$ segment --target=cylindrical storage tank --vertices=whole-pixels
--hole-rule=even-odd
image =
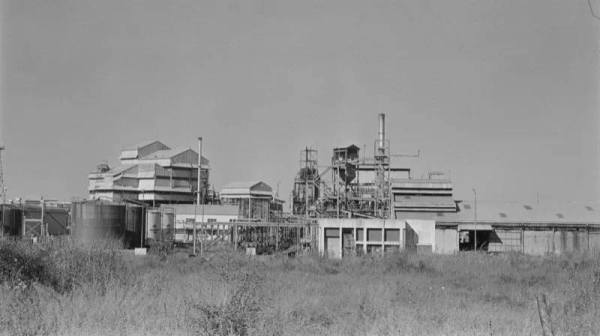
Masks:
[[[87,202],[77,202],[72,204],[72,235],[84,241],[89,241],[97,239],[102,239],[113,238],[122,239],[125,231],[125,226],[126,208],[124,204],[102,201],[89,201]]]
[[[8,208],[8,207],[4,209],[4,219],[3,223],[4,227],[4,234],[9,235],[19,235],[22,229],[22,217],[23,217],[21,209],[15,208]]]
[[[60,208],[50,208],[46,207],[44,215],[44,222],[47,223],[47,230],[49,235],[56,236],[61,235],[65,235],[69,234],[68,228],[69,226],[69,213],[68,209]]]
[[[161,214],[159,210],[153,209],[149,209],[147,212],[147,239],[160,240],[161,218]]]
[[[129,247],[140,247],[141,243],[143,228],[145,207],[134,205],[128,204],[126,207],[126,218],[125,233],[126,241]]]
[[[163,212],[162,216],[162,220],[163,238],[166,240],[172,240],[174,239],[175,227],[175,214],[172,212]]]

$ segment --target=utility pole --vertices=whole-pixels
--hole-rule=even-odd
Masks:
[[[2,226],[0,226],[0,237],[4,235],[4,228],[6,221],[5,216],[6,212],[5,211],[6,199],[6,195],[8,188],[5,187],[3,188],[2,189],[3,202],[2,207]]]
[[[204,222],[204,186],[202,182],[201,176],[202,158],[202,149],[203,141],[202,137],[199,137],[199,156],[198,179],[198,183],[201,188],[200,188],[201,205],[202,209],[201,210],[202,214],[201,215],[202,230],[201,253],[201,257],[203,254],[205,242],[204,244],[204,235],[205,231]]]
[[[473,190],[475,196],[475,200],[474,207],[475,205],[474,224],[474,242],[475,252],[477,252],[477,194],[475,189],[473,187],[472,191]]]
[[[194,210],[193,233],[193,251],[192,253],[195,257],[196,253],[197,228],[197,205],[200,204],[201,177],[201,166],[202,154],[201,156],[202,148],[202,137],[198,137],[199,154],[198,159],[197,179],[197,183],[196,200]]]

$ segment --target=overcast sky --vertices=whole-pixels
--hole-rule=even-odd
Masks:
[[[329,163],[333,146],[355,144],[372,154],[379,113],[386,113],[392,153],[411,154],[420,149],[420,158],[396,158],[397,165],[411,167],[416,178],[432,170],[450,171],[457,199],[472,199],[475,187],[481,200],[536,200],[566,200],[583,201],[600,199],[600,85],[600,21],[592,16],[587,0],[476,1],[472,0],[435,1],[413,0],[373,1],[244,1],[1,0],[0,125],[5,149],[3,160],[8,197],[40,197],[69,200],[73,196],[87,196],[87,176],[103,159],[116,166],[120,149],[143,140],[158,139],[171,147],[197,147],[197,135],[205,138],[203,154],[211,161],[211,181],[217,189],[234,180],[263,180],[274,188],[280,180],[280,196],[288,198],[302,147],[318,148],[320,165]]]

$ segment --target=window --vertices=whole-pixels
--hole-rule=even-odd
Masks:
[[[506,213],[499,213],[499,216],[502,218],[507,218],[507,217]]]
[[[382,240],[382,229],[367,229],[367,241],[372,242],[372,241],[381,242]]]
[[[339,238],[340,236],[339,228],[326,228],[325,231],[325,237],[330,238]]]
[[[385,232],[385,241],[388,242],[400,242],[400,230],[398,229],[386,229]]]
[[[556,215],[557,217],[562,219],[563,217],[564,219],[564,215],[561,213],[557,213]]]
[[[216,219],[212,218],[208,218],[207,221],[209,223],[217,222],[216,221]]]
[[[357,236],[356,241],[364,241],[364,229],[362,228],[357,228],[356,230],[356,234]]]
[[[472,207],[468,204],[465,204],[464,207],[465,209],[470,210],[471,208]]]

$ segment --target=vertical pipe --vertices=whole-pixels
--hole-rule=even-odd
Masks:
[[[474,206],[475,204],[474,225],[474,244],[475,252],[477,252],[477,194],[475,189],[472,189],[474,193],[475,199]]]
[[[46,236],[47,230],[47,229],[45,226],[44,220],[45,214],[45,202],[42,196],[41,199],[41,207],[40,226],[40,238]]]
[[[385,139],[385,114],[381,113],[380,115],[379,113],[379,134],[378,132],[379,138],[379,146],[377,146],[381,148],[385,147],[384,143]]]
[[[339,235],[340,239],[339,238],[339,243],[338,248],[339,246],[338,255],[340,259],[343,257],[343,232],[342,227],[340,227],[338,228],[339,232],[338,231]]]
[[[196,256],[196,248],[197,230],[197,207],[197,203],[194,204],[194,209],[193,228],[193,248],[192,255]]]
[[[307,221],[308,219],[308,208],[309,202],[308,191],[309,193],[308,186],[308,177],[309,173],[308,168],[308,147],[306,147],[305,154],[305,217]]]
[[[140,231],[140,248],[143,248],[144,245],[143,244],[145,227],[148,228],[147,223],[147,209],[144,205],[142,208],[142,219]]]
[[[277,224],[275,238],[276,242],[275,240],[276,247],[275,245],[275,251],[276,253],[279,249],[279,237],[280,227],[278,222]]]
[[[204,241],[204,232],[205,234],[204,227],[204,186],[202,182],[201,172],[202,168],[202,149],[203,141],[202,137],[199,137],[199,154],[198,161],[199,159],[198,170],[198,179],[199,191],[200,193],[198,197],[198,203],[201,203],[201,215],[202,235],[202,239],[200,248],[200,252],[201,256],[203,255],[205,242]]]

